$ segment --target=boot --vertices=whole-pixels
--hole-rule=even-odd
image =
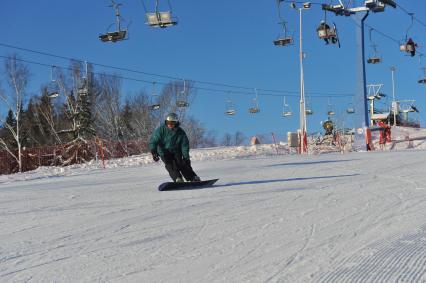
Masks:
[[[175,180],[176,181],[174,182],[181,183],[185,181],[181,178],[183,177],[177,177]]]

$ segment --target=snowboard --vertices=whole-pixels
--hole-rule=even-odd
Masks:
[[[212,186],[213,184],[219,180],[220,179],[210,179],[212,180],[207,180],[191,182],[166,182],[159,185],[158,190],[161,191],[182,190],[198,189]]]

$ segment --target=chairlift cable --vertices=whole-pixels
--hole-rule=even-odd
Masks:
[[[140,2],[146,14],[147,12],[148,14],[148,11],[145,4],[143,0],[140,0]]]
[[[159,77],[164,79],[177,80],[181,80],[181,78],[174,77],[170,76],[151,73],[121,67],[117,67],[98,63],[90,62],[92,65],[107,68],[129,72],[146,75]],[[66,60],[71,60],[82,63],[88,62],[87,60],[83,60],[74,58],[57,55],[50,53],[33,50],[31,49],[14,46],[8,44],[0,43],[0,46],[16,49],[28,52],[61,59]],[[229,88],[233,88],[253,91],[253,87],[248,87],[228,84],[195,80],[191,80],[196,83]],[[260,91],[265,92],[279,93],[298,94],[300,91],[276,90],[270,89],[256,88]],[[48,64],[37,62],[20,59],[18,60],[32,64],[51,67],[51,64]],[[353,93],[336,93],[332,95],[339,96],[353,96]],[[153,81],[121,77],[130,80],[136,80],[142,82],[147,82],[151,83]],[[328,92],[308,92],[308,93],[320,95],[331,94]],[[278,95],[268,94],[266,95],[277,96],[281,97],[284,95]],[[5,58],[10,58],[7,56],[0,56],[0,57]],[[242,92],[240,93],[248,94],[248,92]],[[210,90],[212,89],[204,88],[206,90]],[[68,69],[67,67],[62,69]],[[217,91],[223,91],[222,89]]]
[[[410,12],[399,4],[397,3],[396,2],[396,6],[399,8],[405,13],[410,16],[412,16],[410,15],[414,13]],[[416,17],[413,16],[413,19],[421,25],[425,27],[426,27],[426,24],[420,20]]]

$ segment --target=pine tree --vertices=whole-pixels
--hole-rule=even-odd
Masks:
[[[125,139],[129,139],[133,137],[134,135],[134,130],[131,124],[132,120],[132,110],[129,101],[126,101],[126,103],[123,109],[122,114],[123,129],[124,133],[124,137]]]
[[[3,126],[4,132],[1,138],[2,138],[7,146],[11,149],[16,149],[17,147],[17,143],[13,136],[12,132],[11,132],[10,128],[14,130],[16,133],[17,122],[14,115],[13,110],[9,109],[5,122]]]

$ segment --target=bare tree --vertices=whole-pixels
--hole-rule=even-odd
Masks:
[[[23,108],[25,93],[25,89],[28,83],[29,77],[30,75],[28,67],[21,62],[17,55],[13,55],[5,59],[4,65],[7,83],[11,90],[10,95],[0,91],[1,101],[5,104],[6,108],[12,111],[16,125],[12,125],[5,119],[1,119],[1,121],[4,126],[12,135],[15,142],[16,142],[18,152],[16,155],[13,149],[8,146],[4,139],[0,138],[0,145],[11,154],[18,163],[19,171],[20,173],[22,170],[22,160],[21,121],[21,117]]]
[[[192,148],[196,148],[204,144],[204,138],[205,130],[202,126],[198,121],[191,117],[191,118],[187,119],[185,125],[181,126],[184,128],[189,140],[191,149]]]
[[[99,133],[107,138],[115,140],[121,140],[123,136],[123,131],[124,131],[122,118],[120,114],[122,109],[121,98],[121,79],[116,76],[112,76],[104,74],[99,77],[101,91],[95,103],[95,123]]]
[[[232,144],[232,137],[229,133],[225,133],[222,139],[222,145],[225,146],[231,146]]]
[[[53,136],[56,142],[60,144],[63,142],[57,132],[57,118],[55,114],[55,110],[48,92],[47,88],[43,88],[41,97],[39,97],[36,106],[36,113],[35,117],[37,120],[36,122],[39,127],[42,134],[46,136],[46,135]],[[47,125],[48,129],[42,125]],[[46,140],[49,140],[49,138],[45,137]]]
[[[153,123],[153,112],[150,107],[152,103],[144,92],[141,92],[136,96],[129,102],[132,113],[130,124],[133,131],[132,136],[136,138],[148,139],[149,136],[152,132],[155,126]]]
[[[235,143],[233,143],[237,146],[242,145],[244,141],[246,138],[242,132],[237,131],[235,134],[234,139]]]

